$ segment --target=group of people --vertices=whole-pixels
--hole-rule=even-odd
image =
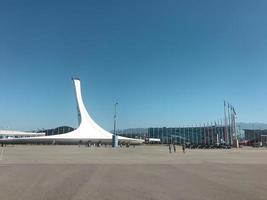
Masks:
[[[175,154],[176,150],[176,144],[171,145],[170,143],[169,145],[169,153],[173,152],[172,151],[172,147],[173,147],[173,151]],[[183,143],[182,148],[183,153],[185,153],[185,146]]]
[[[107,147],[107,144],[106,143],[96,142],[92,143],[91,141],[87,141],[86,143],[83,143],[82,140],[79,140],[78,143],[79,147],[83,144],[84,144],[88,147],[92,147],[90,146],[96,147],[100,147],[102,146]],[[123,148],[121,147],[125,146],[127,148],[131,147],[130,146],[130,143],[119,143],[119,147]],[[135,144],[131,145],[134,147],[132,148],[135,148]]]

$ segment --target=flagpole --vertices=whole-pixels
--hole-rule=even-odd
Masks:
[[[204,131],[203,133],[204,137],[204,144],[207,145],[206,136],[206,127],[204,122],[203,132]]]
[[[225,124],[224,131],[224,140],[226,144],[230,144],[228,142],[228,126],[227,122],[226,107],[226,103],[224,99],[224,126]]]
[[[223,121],[224,120],[220,119],[221,124],[220,122],[221,126],[220,124],[220,134],[221,132],[220,142],[221,144],[221,140],[223,137]]]
[[[208,127],[207,136],[207,140],[208,146],[210,144],[209,133],[210,131],[209,122],[207,122],[207,129]]]
[[[212,120],[211,123],[211,138],[212,146],[214,143],[214,129],[212,124]]]
[[[231,147],[232,143],[232,132],[231,127],[232,129],[231,124],[231,117],[230,110],[230,106],[229,101],[227,105],[228,105],[228,114],[229,128],[229,144]]]

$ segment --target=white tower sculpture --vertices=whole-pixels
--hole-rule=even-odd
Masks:
[[[79,125],[77,129],[71,132],[63,134],[48,136],[33,137],[23,138],[16,138],[0,139],[0,142],[20,143],[21,142],[47,142],[52,141],[60,143],[73,143],[78,142],[107,143],[111,144],[112,140],[112,133],[108,132],[101,127],[91,118],[86,109],[83,102],[81,91],[80,79],[76,78],[73,78],[74,85],[77,104],[78,116]],[[144,140],[124,137],[118,136],[119,142],[133,144],[140,144],[144,142]]]

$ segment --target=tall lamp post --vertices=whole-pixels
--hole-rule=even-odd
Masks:
[[[113,105],[115,106],[114,115],[114,131],[112,137],[112,146],[113,148],[118,147],[118,137],[116,133],[116,129],[117,117],[117,107],[118,103],[117,102]]]

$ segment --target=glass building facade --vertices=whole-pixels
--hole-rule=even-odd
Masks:
[[[41,132],[45,133],[46,136],[55,135],[62,134],[70,132],[74,130],[74,128],[67,126],[63,126],[59,127],[53,129],[39,130],[36,132]]]
[[[161,143],[164,144],[174,143],[179,144],[194,144],[211,145],[219,143],[220,144],[225,143],[230,144],[232,139],[230,136],[230,127],[220,126],[208,126],[206,127],[183,127],[169,128],[171,127],[145,128],[139,129],[137,128],[133,129],[117,130],[117,134],[122,136],[134,138],[140,138],[145,140],[148,138],[156,138],[160,139]]]
[[[245,140],[249,140],[248,141],[253,143],[256,142],[263,142],[261,141],[266,140],[267,134],[267,130],[265,129],[266,130],[256,129],[257,130],[249,129],[244,129],[245,139]]]
[[[144,139],[148,137],[148,128],[131,128],[127,129],[119,130],[116,131],[117,135],[118,135],[131,138],[135,138]],[[114,131],[110,131],[111,133]]]

